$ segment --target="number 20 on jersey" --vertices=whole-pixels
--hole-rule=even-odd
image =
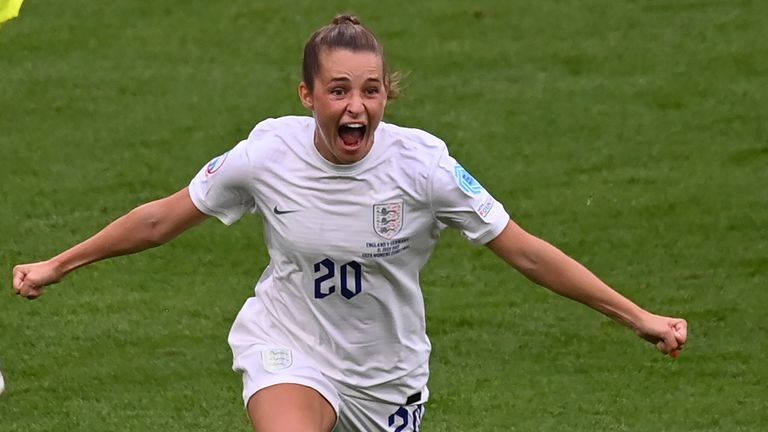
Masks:
[[[336,292],[337,286],[340,288],[339,293],[348,300],[352,299],[362,291],[362,267],[357,261],[350,261],[340,265],[328,258],[326,258],[314,264],[314,297],[318,299],[322,299]],[[339,276],[337,280],[337,268]]]

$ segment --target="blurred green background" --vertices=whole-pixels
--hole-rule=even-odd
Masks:
[[[0,28],[0,265],[7,294],[0,296],[0,362],[8,387],[0,399],[0,431],[249,431],[226,339],[229,326],[267,262],[259,220],[252,217],[228,228],[212,220],[162,248],[97,264],[75,273],[33,303],[9,294],[12,265],[44,259],[85,238],[135,206],[183,188],[202,165],[240,141],[261,118],[304,113],[296,95],[303,43],[338,12],[353,11],[383,40],[391,66],[409,74],[404,96],[388,108],[387,121],[430,131],[446,140],[453,155],[501,201],[516,221],[578,259],[613,286],[651,311],[688,318],[691,342],[678,360],[667,359],[623,328],[588,309],[532,285],[483,248],[470,247],[455,233],[447,232],[422,278],[433,345],[431,393],[422,431],[760,431],[768,429],[768,291],[768,47],[765,29],[768,3],[760,1],[513,0],[340,2],[291,1],[26,1],[19,17]]]

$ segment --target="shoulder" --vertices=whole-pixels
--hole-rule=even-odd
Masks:
[[[441,153],[447,150],[447,146],[443,140],[432,134],[421,129],[400,126],[382,122],[380,126],[384,131],[388,141],[393,142],[406,149],[412,150],[425,151],[428,153]]]
[[[443,140],[432,134],[421,129],[404,127],[382,122],[381,127],[385,143],[387,156],[391,160],[396,161],[402,170],[421,177],[427,177],[441,159],[445,158],[448,154],[447,145]]]
[[[248,141],[256,142],[279,138],[283,139],[302,136],[300,135],[313,127],[314,121],[311,117],[301,116],[285,116],[277,118],[268,118],[258,123],[249,134]]]
[[[247,154],[248,159],[254,162],[281,159],[286,150],[300,148],[313,129],[314,121],[311,117],[301,116],[285,116],[277,118],[269,118],[260,122],[252,129],[247,138],[238,145],[243,153]]]

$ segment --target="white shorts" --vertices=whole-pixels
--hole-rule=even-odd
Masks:
[[[425,411],[420,392],[411,396],[404,406],[362,399],[341,394],[323,374],[311,358],[299,351],[274,345],[251,345],[247,347],[233,347],[234,358],[233,369],[243,375],[243,399],[246,406],[251,397],[259,390],[276,384],[287,383],[304,385],[317,391],[331,404],[337,415],[337,423],[332,432],[418,432]]]

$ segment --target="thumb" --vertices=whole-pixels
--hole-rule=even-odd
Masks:
[[[20,266],[16,266],[13,270],[13,288],[17,295],[19,294],[28,272],[24,267]]]

